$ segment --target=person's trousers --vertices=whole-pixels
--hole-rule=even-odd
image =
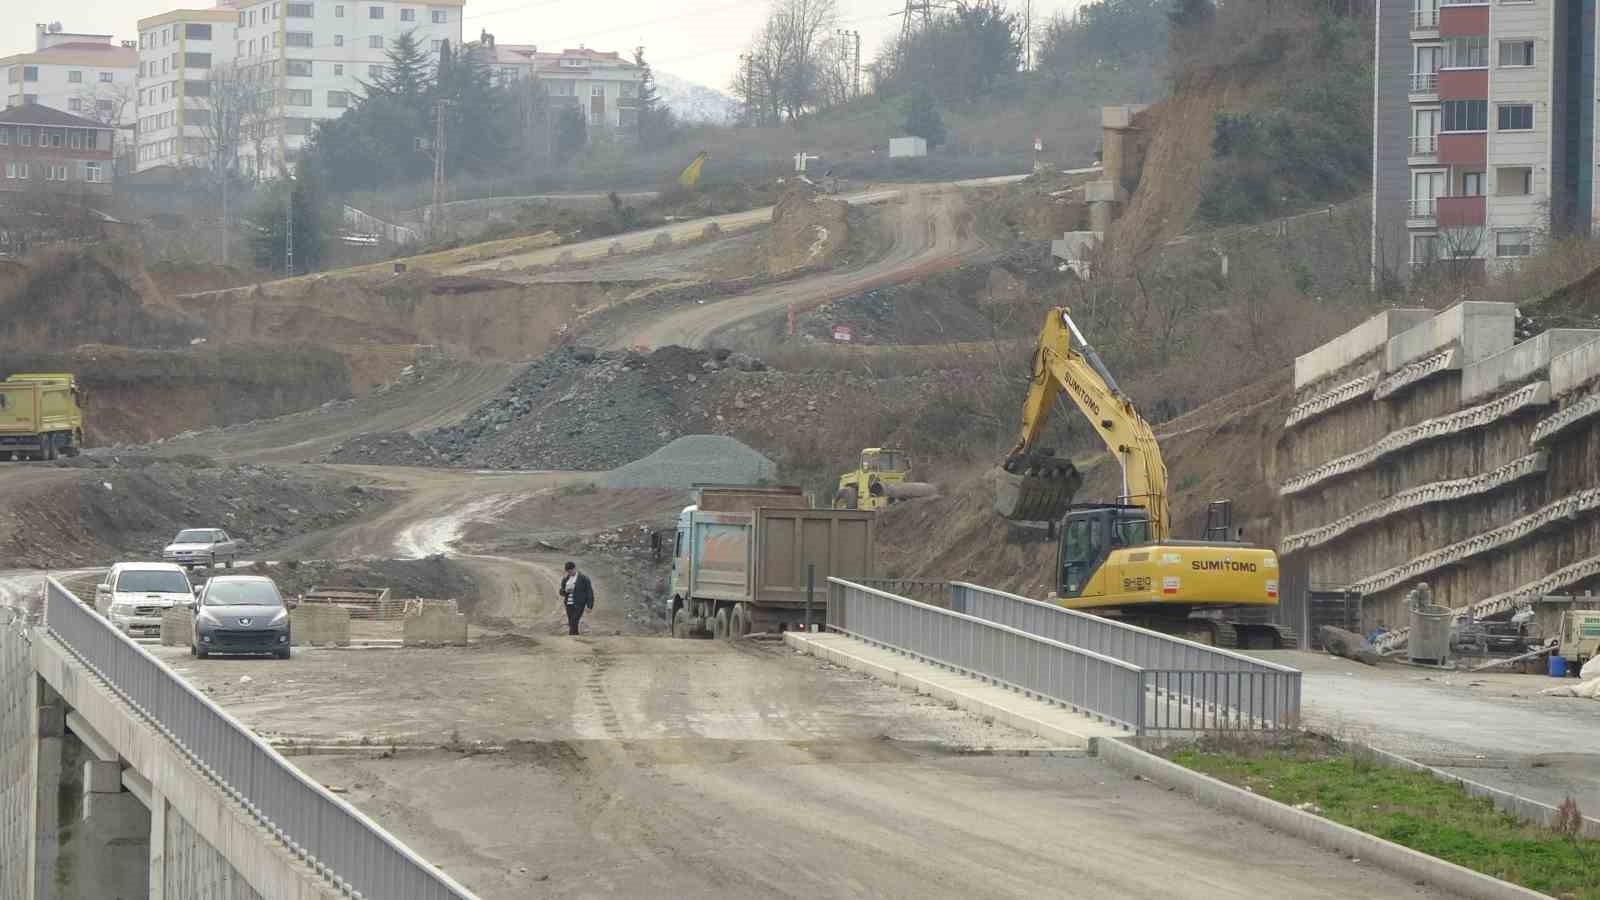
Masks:
[[[570,603],[565,605],[569,628],[569,635],[579,635],[579,623],[585,608],[583,605]]]

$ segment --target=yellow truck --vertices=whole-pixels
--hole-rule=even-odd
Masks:
[[[0,383],[0,459],[14,458],[51,461],[59,456],[75,456],[84,445],[82,408],[85,399],[72,374],[33,374],[12,374]]]

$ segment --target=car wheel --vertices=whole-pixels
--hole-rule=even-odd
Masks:
[[[198,649],[196,645],[191,641],[189,648],[189,652],[192,657],[198,657]]]
[[[287,660],[291,658],[291,650],[287,649],[283,649],[275,652],[275,657],[280,660]]]
[[[233,558],[231,557],[222,562],[223,568],[231,568],[233,563]]]
[[[209,654],[206,650],[195,648],[195,656],[200,659],[207,659]]]

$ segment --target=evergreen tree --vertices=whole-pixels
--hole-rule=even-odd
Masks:
[[[248,242],[258,268],[290,276],[320,270],[328,240],[336,228],[330,217],[320,173],[316,167],[302,164],[297,177],[279,179],[268,186],[261,201],[245,220]],[[292,209],[293,262],[291,270],[287,252],[290,225]]]
[[[635,125],[635,133],[641,149],[655,149],[670,144],[675,136],[676,122],[674,113],[660,99],[651,67],[644,57],[644,48],[640,46],[634,49],[634,63],[642,69],[638,92],[637,119]]]
[[[924,86],[912,96],[907,105],[903,128],[909,134],[924,138],[930,150],[944,143],[947,136],[946,129],[931,92]]]
[[[564,162],[587,145],[587,126],[585,116],[579,108],[572,106],[564,106],[557,117],[555,128],[556,156],[558,162]]]
[[[364,83],[367,97],[384,96],[419,105],[431,86],[430,71],[434,68],[427,51],[423,50],[416,38],[414,31],[407,31],[399,35],[385,52],[387,63],[376,78],[369,84]]]
[[[508,135],[512,118],[506,93],[494,85],[490,71],[473,52],[455,52],[447,39],[442,44],[429,102],[444,100],[448,137],[447,167],[452,173],[463,171],[479,173],[490,170],[507,157],[509,141]]]

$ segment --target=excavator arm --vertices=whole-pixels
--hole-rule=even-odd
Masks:
[[[1047,314],[1033,362],[1032,383],[1024,405],[1019,439],[1002,464],[995,508],[1009,520],[1056,521],[1065,514],[1082,479],[1072,463],[1036,446],[1058,396],[1063,393],[1077,406],[1121,466],[1123,488],[1118,502],[1143,507],[1149,515],[1151,540],[1161,541],[1169,536],[1166,469],[1155,436],[1074,323],[1067,308],[1058,306]]]

